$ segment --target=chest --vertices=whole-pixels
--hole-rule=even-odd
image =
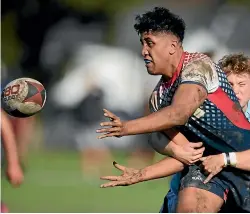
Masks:
[[[155,112],[161,109],[170,105],[171,105],[174,95],[181,81],[180,78],[178,78],[173,82],[175,83],[170,84],[165,82],[161,79],[155,88],[150,97],[149,102],[150,110],[151,112]]]

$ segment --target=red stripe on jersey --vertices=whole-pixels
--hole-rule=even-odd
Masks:
[[[176,70],[173,76],[165,85],[166,88],[169,88],[175,81],[178,77],[182,68],[185,58],[186,52],[183,52],[182,56],[181,57],[180,61]]]
[[[236,126],[243,129],[250,130],[250,124],[244,115],[240,107],[238,107],[236,103],[233,102],[223,90],[219,87],[214,93],[208,95],[208,99],[219,108],[230,121]]]

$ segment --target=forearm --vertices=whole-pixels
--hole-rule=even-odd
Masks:
[[[176,158],[176,152],[178,149],[178,147],[183,146],[186,144],[190,143],[189,142],[185,136],[181,133],[178,131],[174,129],[169,129],[163,132],[171,139],[171,140],[165,148],[167,154],[172,157]]]
[[[2,121],[1,128],[3,141],[3,146],[5,150],[5,153],[8,165],[17,164],[19,164],[18,154],[17,151],[16,142],[12,126],[7,116],[2,111],[1,118],[2,116]]]
[[[181,171],[184,169],[184,164],[173,158],[167,157],[162,160],[156,163],[141,170],[142,177],[142,181],[145,181],[157,179],[169,176]]]
[[[174,143],[176,142],[170,141],[166,147],[165,146],[165,151],[167,155],[171,157],[175,157],[175,152],[178,146]]]
[[[185,123],[187,119],[187,114],[184,113],[183,109],[177,107],[177,108],[173,106],[169,106],[162,109],[147,116],[138,119],[132,120],[125,122],[124,127],[124,135],[133,135],[153,132],[166,130],[172,128],[176,126],[185,124]]]
[[[250,149],[242,152],[236,152],[236,159],[237,161],[236,168],[247,171],[250,171]]]

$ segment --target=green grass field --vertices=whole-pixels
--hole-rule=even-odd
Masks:
[[[11,212],[98,212],[158,212],[165,194],[168,190],[169,179],[164,179],[138,184],[134,186],[105,189],[100,189],[99,186],[101,182],[98,178],[90,180],[84,179],[81,174],[79,161],[77,153],[65,153],[45,152],[47,153],[32,154],[29,158],[29,165],[25,174],[25,182],[20,188],[16,189],[12,188],[5,179],[2,179],[2,199],[8,206]],[[125,159],[120,156],[115,160],[119,160],[121,164],[126,164]]]

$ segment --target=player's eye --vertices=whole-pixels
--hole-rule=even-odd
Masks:
[[[147,45],[150,47],[154,46],[153,45],[153,42],[151,41],[147,41]]]
[[[242,87],[246,85],[245,83],[239,83],[239,86]]]

